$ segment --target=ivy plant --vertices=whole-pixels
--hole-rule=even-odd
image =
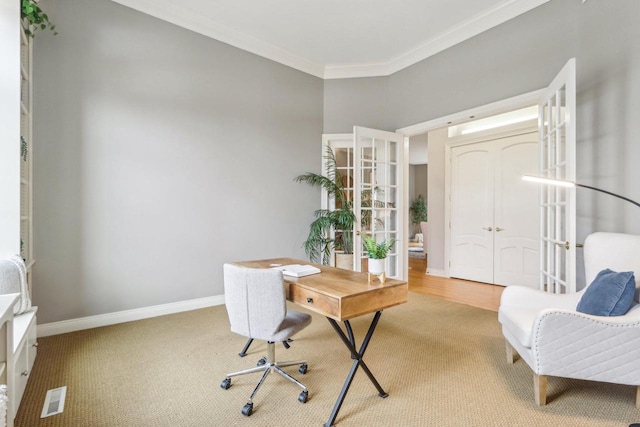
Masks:
[[[35,37],[35,33],[38,29],[43,30],[49,28],[55,35],[59,34],[55,30],[55,25],[50,22],[48,16],[40,7],[35,0],[21,0],[21,18],[27,22],[27,26],[25,29],[25,34],[30,37]]]

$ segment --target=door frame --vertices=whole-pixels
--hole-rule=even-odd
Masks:
[[[395,130],[396,133],[404,134],[406,139],[438,129],[455,125],[508,112],[529,106],[538,104],[547,87],[544,88],[466,110]],[[450,230],[449,227],[445,227],[444,256],[444,270],[436,270],[429,268],[428,273],[435,276],[449,277],[449,253],[450,249],[449,234]],[[447,210],[448,179],[445,175],[445,222],[450,218],[450,214]],[[408,155],[405,159],[405,169],[408,170]],[[404,240],[408,240],[408,235],[403,237]],[[406,207],[408,213],[408,204]]]

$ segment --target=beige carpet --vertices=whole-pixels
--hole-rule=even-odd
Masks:
[[[236,356],[246,340],[230,332],[224,305],[212,308],[40,339],[37,359],[16,422],[16,426],[320,426],[326,422],[351,363],[346,350],[325,318],[315,315],[311,326],[297,336],[289,351],[277,345],[276,354],[280,360],[308,358],[309,372],[303,376],[292,366],[289,371],[308,385],[310,395],[307,404],[297,402],[299,389],[279,376],[270,375],[255,399],[253,416],[246,418],[240,412],[258,379],[257,375],[234,378],[232,387],[226,391],[218,387],[226,372],[252,367],[266,349],[263,343],[254,343],[247,358]],[[337,420],[339,426],[623,426],[640,420],[640,412],[634,409],[634,387],[549,378],[547,407],[537,408],[533,401],[532,373],[522,360],[508,366],[496,313],[444,301],[410,292],[409,303],[385,311],[364,359],[390,397],[381,399],[362,371],[358,372]],[[64,414],[39,419],[46,390],[64,385],[68,387]],[[360,341],[370,320],[368,316],[352,322]]]

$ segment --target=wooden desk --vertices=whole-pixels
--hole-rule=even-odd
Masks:
[[[378,391],[379,396],[384,398],[389,395],[384,391],[363,360],[363,357],[383,310],[407,302],[408,282],[388,278],[384,284],[376,282],[369,284],[367,274],[316,264],[312,264],[320,269],[322,273],[299,278],[283,277],[287,288],[287,299],[296,304],[328,317],[329,322],[350,352],[353,364],[325,427],[332,427],[357,370],[361,367]],[[358,349],[349,319],[371,313],[375,313],[366,335]],[[309,262],[287,258],[233,263],[239,266],[250,268],[268,268],[276,264],[284,265],[291,264],[310,264]],[[338,322],[344,322],[346,332],[342,329]]]

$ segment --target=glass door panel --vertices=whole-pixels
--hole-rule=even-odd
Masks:
[[[540,289],[555,293],[575,293],[576,265],[575,188],[571,188],[542,185],[541,190],[541,219],[540,262],[541,266]],[[540,176],[554,179],[575,181],[575,60],[571,59],[565,66],[547,89],[539,104],[540,155],[541,163]]]
[[[362,271],[367,271],[367,255],[362,246],[362,236],[358,234],[370,236],[378,242],[394,240],[396,243],[389,253],[386,262],[386,272],[388,277],[401,277],[405,259],[402,241],[404,234],[402,214],[397,211],[403,208],[401,185],[403,181],[403,171],[404,139],[402,135],[378,130],[354,127],[355,167],[361,169],[355,184],[354,204],[359,215],[359,227],[354,247],[354,252],[359,260],[355,265]]]

